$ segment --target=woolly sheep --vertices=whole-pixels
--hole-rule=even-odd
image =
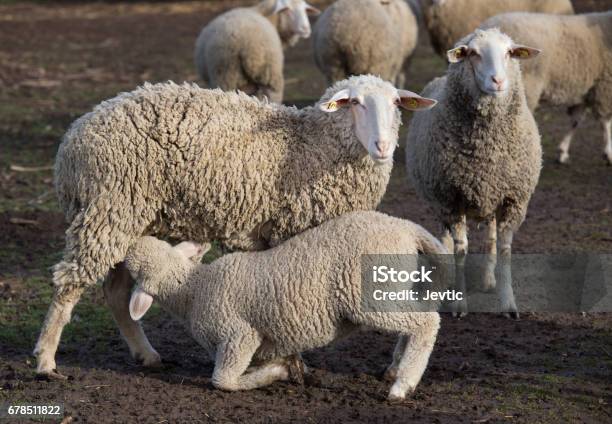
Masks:
[[[560,14],[573,14],[573,7],[570,0],[445,0],[420,0],[425,24],[428,31],[433,48],[438,54],[442,55],[460,39],[473,31],[486,19],[501,13],[517,11],[536,12]]]
[[[140,236],[149,235],[172,239],[187,239],[202,242],[217,240],[226,247],[247,250],[263,249],[348,211],[375,209],[384,194],[389,178],[401,120],[398,106],[413,110],[431,107],[436,102],[396,88],[374,76],[361,76],[340,82],[328,89],[316,106],[300,110],[279,105],[267,104],[245,94],[201,89],[195,85],[167,83],[145,86],[105,102],[76,121],[65,135],[58,152],[55,168],[55,182],[60,204],[70,224],[66,233],[66,249],[63,260],[55,266],[53,276],[55,291],[36,349],[39,373],[56,377],[54,358],[62,330],[83,290],[108,274],[104,287],[107,300],[132,354],[148,365],[159,362],[159,356],[150,345],[140,327],[130,319],[127,308],[132,282],[121,264],[129,246]]]
[[[512,59],[527,59],[538,55],[538,50],[514,44],[509,37],[495,29],[485,31],[477,30],[459,42],[456,48],[448,52],[450,65],[446,76],[432,81],[425,89],[423,94],[440,101],[436,109],[413,117],[407,139],[406,158],[408,172],[418,192],[431,206],[446,230],[442,240],[449,249],[454,245],[459,289],[464,287],[464,269],[468,246],[466,218],[487,222],[488,229],[485,250],[487,257],[483,280],[486,291],[495,288],[496,244],[499,232],[499,248],[501,252],[501,283],[497,289],[501,297],[503,311],[512,316],[518,316],[511,285],[510,258],[513,235],[524,219],[529,201],[538,181],[541,165],[540,137],[533,116],[527,106],[518,61]],[[454,304],[455,312],[466,313],[467,304]]]
[[[267,251],[229,254],[208,265],[197,264],[189,257],[202,255],[201,246],[183,243],[174,247],[153,237],[143,237],[127,253],[126,266],[137,285],[130,302],[130,314],[136,321],[142,317],[155,299],[173,315],[183,321],[194,337],[216,359],[212,382],[216,388],[230,391],[254,389],[289,377],[289,371],[281,359],[323,346],[360,328],[367,328],[400,334],[393,361],[387,372],[387,378],[395,380],[388,397],[393,400],[402,399],[416,388],[425,370],[436,339],[440,319],[437,312],[423,312],[429,308],[412,302],[401,312],[367,311],[362,307],[361,256],[367,254],[419,254],[441,255],[448,252],[432,235],[416,224],[375,212],[352,212],[306,231]],[[252,360],[263,365],[247,371]]]
[[[303,0],[266,0],[251,8],[236,8],[217,17],[202,30],[196,42],[195,51],[195,62],[198,73],[209,86],[214,88],[218,87],[226,91],[239,90],[262,99],[266,97],[274,102],[282,102],[284,84],[283,71],[284,59],[283,48],[294,45],[300,38],[309,38],[311,29],[307,14],[320,14],[318,10]]]
[[[418,25],[414,14],[405,0],[338,0],[323,13],[315,25],[313,36],[315,62],[330,84],[351,75],[370,74],[378,75],[385,80],[392,82],[398,87],[403,87],[404,81],[403,66],[416,47],[418,35]]]
[[[556,105],[568,106],[572,121],[571,126],[559,145],[559,163],[567,163],[569,159],[569,148],[576,129],[583,119],[588,108],[592,110],[595,116],[601,123],[604,135],[604,157],[612,166],[612,10],[608,12],[569,16],[523,13],[502,14],[483,23],[483,28],[498,27],[518,42],[540,47],[543,51],[542,58],[531,63],[525,63],[522,70],[528,104],[533,111],[541,101]]]

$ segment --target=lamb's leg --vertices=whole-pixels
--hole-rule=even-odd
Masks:
[[[572,121],[571,127],[558,146],[559,154],[558,162],[562,164],[566,164],[569,160],[569,149],[575,133],[577,128],[578,128],[584,117],[586,109],[583,105],[578,105],[569,108],[568,113]]]
[[[449,229],[445,227],[442,232],[441,236],[440,237],[441,242],[448,251],[449,253],[454,251],[454,242],[452,236],[452,235]]]
[[[496,285],[495,275],[495,271],[497,260],[497,251],[496,247],[497,239],[497,230],[496,219],[494,216],[487,224],[487,238],[485,242],[485,262],[483,276],[483,291],[489,291],[494,289]]]
[[[390,382],[396,381],[399,364],[408,342],[408,336],[402,334],[399,337],[394,350],[392,364],[387,368],[383,377],[384,380]]]
[[[506,317],[518,319],[519,315],[512,287],[511,262],[511,247],[513,239],[513,231],[509,228],[501,224],[499,244],[500,264],[501,271],[500,276],[500,281],[497,286],[497,291],[501,304],[501,310]]]
[[[160,364],[161,360],[159,355],[154,349],[149,342],[141,327],[140,322],[136,322],[131,319],[129,312],[129,305],[131,293],[134,283],[127,270],[123,262],[114,268],[109,274],[103,285],[105,297],[110,309],[123,337],[128,344],[131,355],[136,359],[142,361],[144,366],[154,366]]]
[[[268,385],[279,380],[285,380],[289,378],[289,372],[286,365],[279,363],[269,363],[257,368],[251,372],[245,373],[254,355],[261,343],[261,338],[255,330],[248,328],[244,328],[230,339],[223,342],[217,347],[217,351],[212,383],[217,388],[228,391],[249,390]]]
[[[612,119],[601,120],[604,137],[604,157],[607,161],[607,165],[612,165]]]
[[[465,215],[461,215],[458,221],[450,225],[450,229],[454,243],[455,265],[455,290],[463,292],[463,300],[451,302],[451,310],[454,317],[462,317],[466,316],[468,311],[466,291],[465,274],[465,264],[468,251],[467,226],[466,217]]]

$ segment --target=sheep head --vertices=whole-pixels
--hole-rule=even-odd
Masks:
[[[279,24],[278,29],[283,38],[290,38],[290,44],[294,44],[301,38],[308,39],[311,34],[311,27],[308,15],[316,16],[321,13],[318,9],[312,6],[303,0],[276,0],[275,6],[273,14],[279,16]]]

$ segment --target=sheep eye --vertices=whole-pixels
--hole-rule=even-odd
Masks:
[[[355,105],[360,105],[360,102],[356,99],[351,99],[351,104],[357,106]]]

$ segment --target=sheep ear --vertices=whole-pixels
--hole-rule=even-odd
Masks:
[[[315,7],[307,3],[305,3],[306,11],[308,15],[313,16],[317,16],[321,14],[321,11]]]
[[[510,57],[517,59],[529,59],[534,58],[540,54],[541,50],[538,49],[520,45],[514,45],[510,50]]]
[[[182,242],[175,246],[174,245],[174,249],[194,262],[199,263],[201,262],[204,255],[211,249],[211,243],[200,244],[193,242]]]
[[[462,61],[467,57],[469,47],[465,45],[462,45],[448,51],[447,54],[448,61],[451,63],[458,63]]]
[[[319,108],[323,111],[328,113],[335,112],[345,106],[348,105],[350,97],[350,89],[345,89],[338,92],[328,101],[324,103],[320,104]]]
[[[289,8],[289,0],[277,0],[275,6],[275,10],[274,8],[273,14],[277,14]]]
[[[417,94],[407,90],[398,90],[398,94],[400,99],[399,106],[407,110],[415,111],[418,110],[425,110],[433,108],[437,104],[437,100],[422,97]]]
[[[131,318],[135,321],[140,320],[146,313],[151,306],[153,301],[153,297],[146,293],[140,288],[138,287],[132,294],[129,305],[129,309]]]

